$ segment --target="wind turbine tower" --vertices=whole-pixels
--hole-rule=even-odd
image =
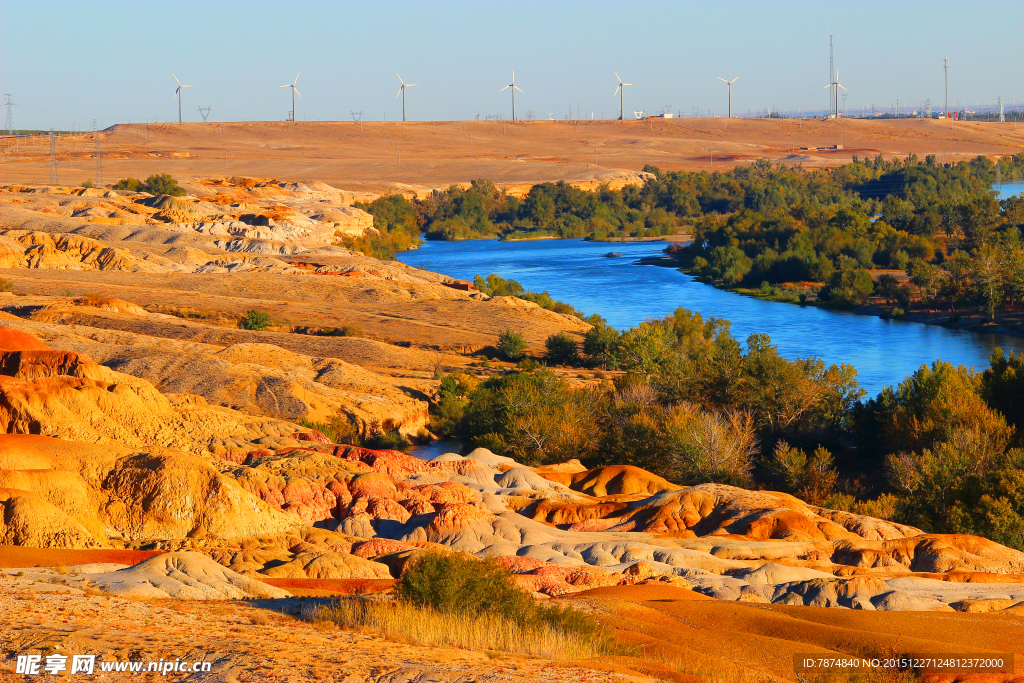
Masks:
[[[948,57],[943,57],[944,67],[945,93],[945,99],[944,103],[945,113],[946,118],[949,118],[948,97]]]
[[[298,93],[296,84],[300,74],[298,72],[292,84],[284,85],[278,87],[283,88],[291,88],[292,98],[292,108],[290,114],[290,118],[293,125],[295,121],[295,97],[297,93],[301,99],[301,93]]]
[[[523,92],[515,83],[515,75],[513,69],[512,76],[512,82],[508,85],[503,88],[499,92],[506,90],[511,88],[512,92],[512,120],[516,122],[515,103],[515,91],[518,90],[521,92]]]
[[[191,85],[182,85],[178,80],[172,72],[172,76],[176,82],[177,86],[174,97],[178,98],[179,104],[179,123],[182,123],[182,109],[181,92],[183,88],[194,87]]]
[[[618,86],[614,94],[620,94],[620,115],[619,120],[624,120],[624,88],[633,85],[632,83],[623,83],[616,71],[615,74],[618,82]]]
[[[829,118],[839,118],[839,112],[838,101],[839,99],[839,89],[848,90],[838,82],[838,71],[834,67],[833,34],[830,34],[830,79],[829,84],[824,87],[830,89],[830,111]]]
[[[396,74],[401,84],[400,91],[396,95],[396,99],[399,95],[402,97],[403,115],[403,122],[407,121],[406,120],[406,108],[405,91],[407,87],[416,87],[416,84],[405,84],[401,77],[396,72]]]
[[[728,87],[728,118],[732,119],[731,118],[731,85],[740,77],[738,76],[731,81],[727,81],[727,80],[720,77],[715,77],[726,83]]]

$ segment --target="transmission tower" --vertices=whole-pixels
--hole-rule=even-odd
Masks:
[[[362,111],[357,112],[353,111],[350,112],[350,113],[354,122],[358,122],[362,120],[363,115]]]
[[[12,99],[13,95],[8,93],[4,95],[5,99],[4,104],[6,107],[6,118],[5,125],[8,135],[14,135],[14,113],[13,108],[16,106]]]
[[[58,184],[57,169],[56,146],[55,134],[52,128],[49,134],[50,160],[50,184]]]
[[[203,122],[207,122],[208,117],[210,112],[212,109],[211,105],[205,108],[205,109],[200,106],[198,110],[201,116],[202,116]]]
[[[1003,102],[1001,96],[998,98],[999,114],[999,123],[1005,123],[1004,107]]]

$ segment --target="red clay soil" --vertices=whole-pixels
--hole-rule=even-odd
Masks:
[[[287,590],[295,595],[302,596],[348,595],[363,593],[370,593],[384,591],[394,586],[398,582],[387,579],[320,579],[298,578],[274,578],[254,577],[270,585]]]
[[[70,566],[95,563],[111,563],[133,565],[162,553],[162,551],[144,551],[117,549],[80,549],[36,548],[6,545],[0,545],[0,568],[45,567],[63,565]]]
[[[50,347],[30,334],[4,327],[0,327],[0,350],[9,351],[21,351],[50,350]]]

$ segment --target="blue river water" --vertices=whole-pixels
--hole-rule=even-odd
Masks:
[[[495,240],[427,241],[417,250],[401,253],[397,258],[410,265],[462,279],[492,273],[517,280],[530,291],[548,291],[553,298],[567,302],[586,313],[598,313],[616,328],[627,328],[650,318],[662,317],[679,307],[731,321],[733,334],[742,341],[752,333],[767,333],[787,358],[819,357],[829,364],[847,363],[857,368],[860,384],[873,396],[886,385],[894,385],[921,366],[937,359],[982,370],[988,367],[988,360],[994,348],[1024,353],[1024,338],[949,329],[943,327],[764,301],[714,288],[672,268],[637,264],[640,257],[660,255],[665,243],[594,243],[577,239],[501,242]],[[608,252],[622,252],[622,257],[607,258]]]

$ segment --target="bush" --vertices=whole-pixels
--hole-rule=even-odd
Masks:
[[[362,445],[367,448],[378,450],[394,450],[405,451],[411,447],[410,442],[396,429],[390,430],[386,430],[382,428],[379,422],[375,421],[368,426]]]
[[[253,309],[248,311],[239,323],[239,328],[254,331],[262,331],[267,329],[270,325],[270,319],[268,314],[262,311]]]
[[[81,187],[86,189],[90,188],[94,188],[95,186],[91,180],[87,180],[81,183]]]
[[[179,186],[177,182],[170,174],[165,173],[163,174],[155,174],[148,177],[145,182],[145,190],[154,195],[159,195],[164,194],[172,196],[181,196],[185,194],[185,190]]]
[[[113,189],[135,192],[141,192],[146,190],[146,187],[144,183],[138,179],[133,177],[127,177],[119,181],[114,185]]]
[[[545,342],[546,353],[545,358],[547,362],[553,365],[576,365],[579,361],[578,345],[575,339],[566,332],[559,332],[548,337]]]
[[[507,328],[500,333],[498,338],[497,349],[499,356],[504,360],[511,362],[517,362],[525,356],[526,342],[523,335],[509,328]]]
[[[569,607],[538,605],[530,595],[516,585],[509,571],[495,559],[479,560],[466,555],[431,552],[422,555],[411,561],[395,590],[395,596],[401,602],[428,608],[440,613],[495,616],[514,621],[524,626],[547,626],[564,633],[594,638],[603,634],[604,628],[585,614]]]
[[[429,607],[439,612],[472,614],[487,613],[525,621],[533,610],[533,601],[529,594],[515,586],[508,571],[495,560],[480,561],[464,555],[451,555],[433,552],[426,553],[411,561],[395,590],[396,599],[422,607]]]
[[[335,415],[327,423],[311,421],[303,417],[299,419],[298,424],[309,429],[314,429],[319,431],[329,438],[334,444],[360,445],[359,433],[355,424],[345,416]]]

